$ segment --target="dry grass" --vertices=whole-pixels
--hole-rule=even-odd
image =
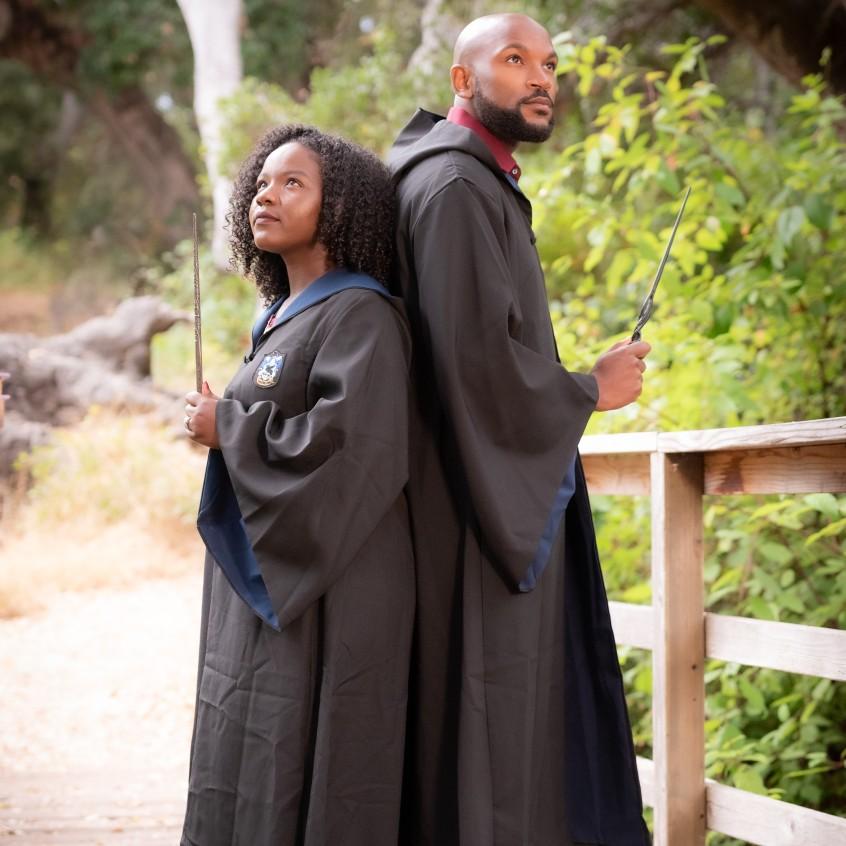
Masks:
[[[29,613],[43,606],[53,592],[131,585],[143,579],[183,575],[201,565],[202,549],[194,525],[205,455],[173,431],[143,416],[125,417],[94,411],[79,426],[57,432],[52,445],[38,449],[22,461],[22,469],[32,474],[34,482],[28,493],[6,509],[0,533],[0,618]]]

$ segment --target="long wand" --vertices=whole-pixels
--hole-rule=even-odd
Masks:
[[[197,392],[202,392],[203,380],[202,349],[201,324],[201,303],[199,269],[199,248],[197,230],[197,215],[193,212],[193,251],[194,273],[194,325],[195,347],[195,365],[196,387]]]

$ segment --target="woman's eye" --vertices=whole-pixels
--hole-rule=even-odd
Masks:
[[[259,180],[261,181],[257,182],[256,187],[257,191],[261,190],[267,186],[267,182],[263,180]]]
[[[516,63],[522,63],[522,58],[518,55],[515,54],[508,56],[506,60],[507,62]]]
[[[546,66],[550,71],[554,72],[556,71],[557,67],[556,63],[552,62],[547,62]]]
[[[294,186],[298,187],[302,185],[301,184],[297,179],[293,178],[289,178],[286,183],[286,186]]]

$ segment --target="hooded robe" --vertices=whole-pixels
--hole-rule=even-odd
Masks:
[[[412,451],[409,488],[417,574],[417,610],[401,844],[408,846],[560,846],[567,843],[638,846],[648,843],[629,722],[586,488],[576,448],[598,397],[593,376],[568,372],[559,362],[531,220],[531,204],[476,133],[420,109],[399,136],[389,158],[398,186],[398,276],[415,340],[415,378],[423,424]]]
[[[216,406],[220,450],[210,451],[197,524],[207,548],[197,700],[183,846],[393,846],[397,842],[414,591],[413,561],[406,499],[409,336],[401,304],[371,278],[338,270],[315,280],[265,333],[263,329],[282,301],[267,310],[254,328],[254,346]]]

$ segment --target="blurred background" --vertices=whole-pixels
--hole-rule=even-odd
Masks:
[[[202,556],[194,526],[205,455],[181,435],[182,394],[193,387],[191,213],[200,216],[205,368],[212,389],[221,393],[248,343],[256,291],[229,269],[224,225],[229,181],[261,132],[282,122],[305,122],[344,135],[383,155],[417,105],[444,114],[451,101],[448,76],[452,41],[464,22],[489,11],[526,11],[549,28],[561,58],[556,132],[546,145],[520,147],[521,185],[531,198],[561,357],[569,369],[588,370],[599,352],[631,330],[687,184],[693,189],[646,337],[654,346],[642,401],[635,407],[593,418],[590,432],[697,429],[846,415],[846,5],[825,0],[596,0],[500,4],[454,0],[0,0],[0,366],[8,399],[0,440],[0,807],[6,807],[1,835],[21,827],[27,803],[55,801],[54,774],[87,772],[91,826],[114,830],[96,797],[117,772],[163,772],[158,804],[173,842],[182,800],[192,712]],[[707,774],[721,782],[846,816],[846,692],[843,684],[712,661],[707,670]],[[814,495],[706,499],[708,607],[728,614],[846,628],[846,496]],[[645,498],[593,498],[599,543],[611,598],[649,603],[649,503]],[[651,746],[649,652],[620,649],[638,753],[649,756]],[[712,844],[739,843],[711,833]]]

